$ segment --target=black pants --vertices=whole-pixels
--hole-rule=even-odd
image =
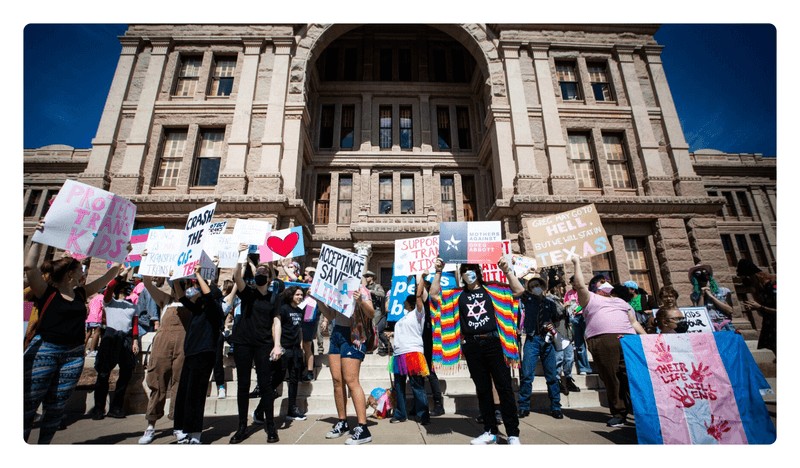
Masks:
[[[378,334],[379,342],[380,342],[379,347],[388,351],[390,344],[388,337],[384,333],[387,325],[386,314],[383,314],[380,318],[376,326],[376,329]]]
[[[235,343],[233,355],[237,372],[237,401],[239,424],[246,425],[248,416],[250,387],[252,367],[255,363],[257,384],[261,391],[261,397],[257,408],[264,411],[267,423],[272,423],[274,410],[274,393],[271,384],[274,366],[269,359],[269,354],[273,348],[273,344],[255,346]]]
[[[213,369],[213,373],[215,384],[219,387],[225,384],[225,377],[223,359],[224,359],[223,352],[225,340],[223,335],[220,333],[217,341],[216,348],[216,352],[215,361]]]
[[[185,357],[178,388],[174,413],[174,429],[181,430],[186,433],[202,432],[204,413],[208,382],[215,362],[215,352],[204,352]]]
[[[467,338],[462,347],[468,366],[471,377],[475,385],[478,398],[480,411],[484,422],[485,431],[496,434],[498,430],[494,413],[494,406],[492,392],[492,381],[499,396],[503,421],[507,436],[519,436],[519,422],[517,412],[517,408],[513,391],[510,369],[506,364],[499,337],[490,337],[477,339]]]
[[[133,340],[131,336],[126,334],[108,329],[100,342],[94,368],[97,372],[97,379],[94,392],[95,402],[95,407],[101,410],[105,409],[106,401],[109,391],[109,378],[112,370],[119,364],[119,373],[114,395],[110,404],[110,409],[121,410],[124,404],[125,394],[136,363],[136,359],[131,348]]]
[[[443,404],[443,398],[440,383],[437,375],[434,370],[432,359],[432,343],[428,341],[425,337],[423,337],[424,355],[430,372],[427,377],[431,390],[434,407]]]
[[[296,404],[299,380],[301,373],[304,369],[304,356],[302,348],[299,345],[291,348],[286,348],[279,362],[273,362],[272,386],[273,392],[282,384],[284,380],[288,380],[288,404],[290,412]],[[260,406],[257,410],[261,410]]]

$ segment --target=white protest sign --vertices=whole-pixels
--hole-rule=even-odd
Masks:
[[[271,230],[271,223],[265,221],[245,219],[237,219],[234,227],[233,234],[240,243],[251,245],[261,245],[265,243],[267,235]]]
[[[367,262],[363,256],[323,244],[320,253],[319,260],[316,266],[316,273],[310,288],[310,295],[327,305],[332,309],[348,317],[353,314],[354,306],[352,295],[357,290]]]
[[[586,258],[610,252],[612,248],[594,205],[590,204],[585,206],[561,213],[543,217],[524,220],[533,246],[534,256],[541,267],[568,263],[574,254],[582,258]]]
[[[170,277],[170,272],[174,269],[183,244],[184,231],[176,229],[159,229],[150,231],[146,245],[147,255],[142,256],[138,272],[143,275],[158,277]]]
[[[536,259],[520,255],[511,255],[511,263],[515,276],[519,277],[523,277],[529,270],[531,268],[538,271],[538,267]]]
[[[687,333],[706,332],[713,332],[714,329],[706,308],[702,306],[698,307],[680,307],[679,309],[683,314],[688,326]]]
[[[224,234],[227,225],[227,221],[220,221],[216,222],[212,222],[209,226],[208,229],[208,233],[210,236]]]
[[[117,262],[123,262],[128,254],[126,246],[130,240],[136,213],[136,206],[128,200],[101,189],[72,180],[66,180],[45,217],[45,231],[35,231],[32,240],[39,243],[67,250],[79,256],[94,257]]]
[[[173,280],[190,276],[194,274],[194,266],[201,259],[203,242],[205,238],[204,234],[211,223],[216,206],[216,202],[214,202],[191,212],[187,220],[184,231],[184,240],[177,261],[172,278]]]
[[[395,240],[395,249],[394,276],[406,276],[423,272],[428,272],[434,270],[435,261],[439,254],[439,236],[421,237]],[[453,263],[445,264],[444,271],[454,271],[458,266]]]
[[[211,258],[218,257],[219,263],[219,268],[231,268],[236,267],[239,256],[238,248],[239,244],[238,240],[231,234],[219,234],[210,236],[203,242],[203,251]]]

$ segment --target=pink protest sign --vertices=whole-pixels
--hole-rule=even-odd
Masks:
[[[127,254],[126,247],[130,239],[136,213],[136,206],[128,200],[101,189],[72,180],[66,180],[45,217],[45,231],[36,231],[33,236],[33,241],[63,249],[80,256],[96,257],[110,261],[123,262]]]
[[[493,282],[508,283],[508,280],[506,276],[500,269],[496,262],[494,263],[489,263],[481,264],[482,279],[486,282]],[[510,240],[502,240],[502,255],[507,257],[511,255]]]

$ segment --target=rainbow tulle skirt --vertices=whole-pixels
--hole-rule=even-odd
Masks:
[[[430,372],[423,353],[419,352],[412,352],[399,355],[394,355],[390,358],[388,368],[389,372],[392,373],[404,375],[409,375],[428,376]]]

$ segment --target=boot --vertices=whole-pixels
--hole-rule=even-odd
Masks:
[[[445,414],[445,411],[443,407],[443,398],[441,393],[433,396],[434,406],[433,410],[430,412],[430,416],[440,416]]]
[[[235,434],[231,437],[230,442],[232,444],[237,444],[241,442],[247,438],[247,423],[240,423],[238,428]]]
[[[267,440],[268,443],[275,443],[279,441],[279,438],[274,422],[268,421],[266,426]]]

